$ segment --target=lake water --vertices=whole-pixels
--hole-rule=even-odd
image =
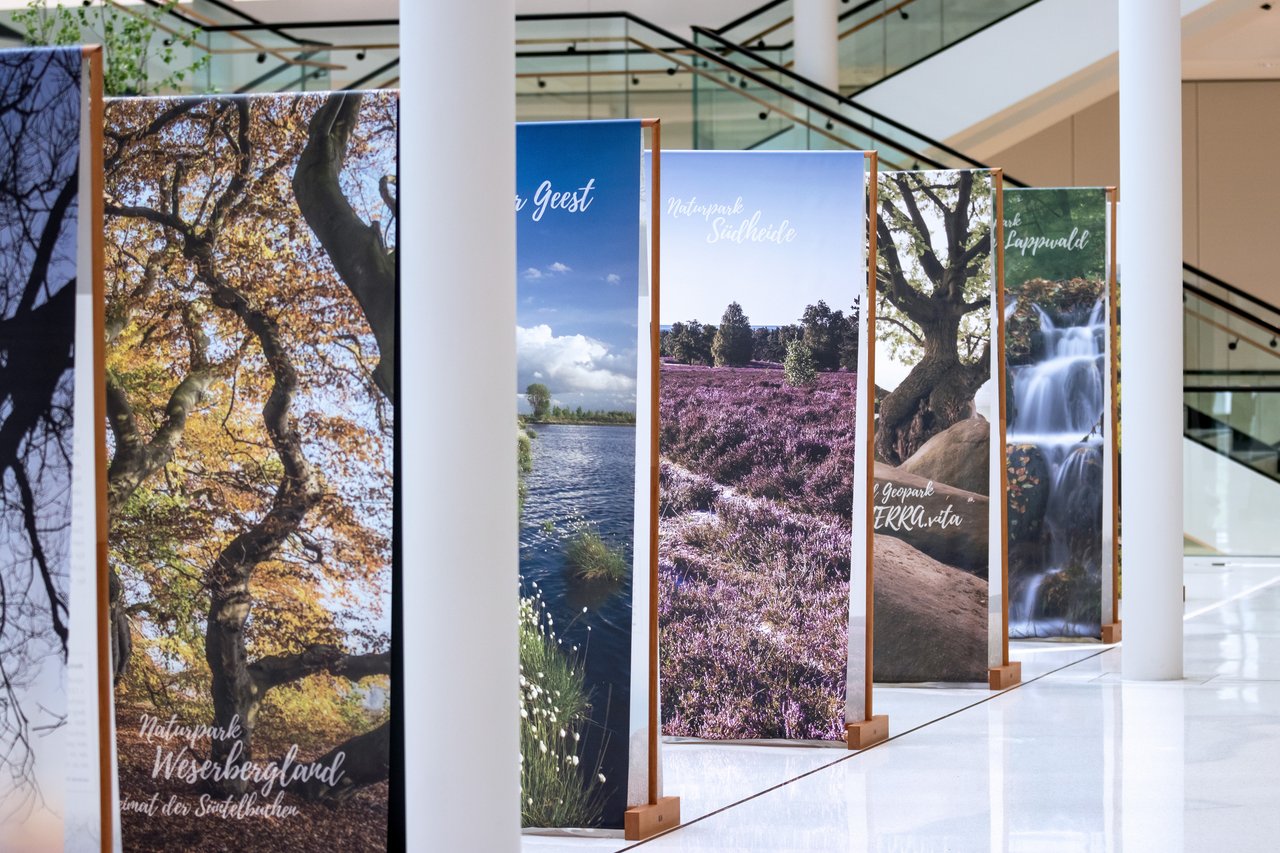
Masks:
[[[521,523],[520,564],[522,594],[529,595],[536,581],[566,648],[577,645],[584,650],[584,677],[593,704],[591,729],[583,733],[582,764],[592,768],[600,760],[608,794],[604,812],[605,825],[620,825],[626,803],[632,616],[632,579],[617,585],[585,585],[569,580],[563,548],[576,519],[591,523],[610,546],[621,550],[630,563],[633,549],[636,428],[619,426],[534,425],[537,437],[532,442],[533,468],[526,478],[528,490]]]

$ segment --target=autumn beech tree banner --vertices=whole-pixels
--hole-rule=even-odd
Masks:
[[[865,159],[861,152],[665,152],[662,159],[662,263],[660,413],[659,621],[663,732],[669,736],[722,740],[845,741],[845,724],[863,719],[866,630],[850,630],[850,601],[865,602],[865,587],[850,593],[853,546],[855,457],[865,448],[868,407],[858,405],[863,357],[859,302],[866,289]]]
[[[106,104],[107,403],[111,434],[109,471],[111,619],[120,810],[124,848],[263,851],[384,849],[399,832],[388,821],[394,687],[392,679],[393,472],[397,385],[395,369],[397,94],[387,92],[117,100]]]
[[[638,120],[517,124],[517,182],[515,190],[517,269],[516,457],[520,495],[520,649],[521,815],[525,829],[623,828],[625,809],[646,802],[648,743],[646,735],[648,612],[636,602],[647,601],[649,508],[647,469],[638,477],[650,430],[637,430],[637,403],[648,394],[647,315],[639,322],[645,292],[641,269],[641,124]]]
[[[1010,633],[1018,637],[1099,637],[1102,623],[1110,623],[1112,561],[1109,524],[1104,525],[1104,507],[1110,511],[1111,497],[1103,482],[1110,466],[1110,317],[1108,198],[1104,188],[1014,189],[1005,193],[1007,354],[1010,389],[1008,449],[1010,593]]]
[[[101,274],[93,253],[101,248],[101,224],[94,201],[98,188],[100,132],[95,122],[101,108],[101,56],[77,48],[0,50],[0,254],[5,258],[0,277],[0,622],[0,849],[7,851],[101,850],[100,726],[109,710],[99,706],[98,651],[103,644],[97,603],[101,576],[96,550],[104,531],[96,519],[101,471],[96,449],[104,438],[94,403],[100,403]]]
[[[998,371],[996,200],[993,172],[986,171],[883,172],[879,179],[875,380],[878,416],[875,434],[874,540],[875,606],[874,673],[877,682],[986,682],[989,666],[1000,666],[1004,642],[1000,589],[1003,548],[1000,514],[1004,481]]]

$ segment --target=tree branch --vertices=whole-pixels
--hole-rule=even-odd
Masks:
[[[377,221],[368,225],[357,215],[341,189],[339,178],[351,136],[357,123],[363,96],[350,93],[334,93],[312,117],[307,144],[301,154],[293,178],[294,194],[304,218],[324,248],[335,268],[360,305],[378,343],[380,360],[373,377],[378,387],[393,403],[396,306],[396,267],[394,254],[386,250]],[[394,211],[394,201],[386,177],[379,184],[383,198]]]
[[[325,672],[354,682],[375,675],[391,675],[391,657],[389,652],[351,655],[332,645],[316,644],[296,654],[267,656],[249,665],[248,669],[258,690],[264,693],[272,688],[297,681],[314,674]]]

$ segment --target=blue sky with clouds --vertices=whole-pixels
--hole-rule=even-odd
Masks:
[[[806,306],[824,299],[832,309],[848,310],[865,286],[865,162],[861,152],[689,152],[663,152],[661,163],[662,267],[661,324],[692,320],[717,324],[729,302],[738,301],[754,326],[797,323]],[[779,234],[779,240],[751,238]]]
[[[529,383],[542,382],[550,388],[556,403],[588,409],[635,410],[639,258],[640,164],[641,130],[639,121],[517,124],[517,207],[517,269],[517,394],[522,394]]]

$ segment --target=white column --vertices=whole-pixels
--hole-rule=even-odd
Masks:
[[[794,49],[796,73],[832,91],[838,91],[839,81],[838,38],[838,0],[794,0]]]
[[[1122,343],[1122,380],[1123,670],[1126,678],[1147,680],[1176,679],[1182,677],[1182,316],[1181,285],[1182,233],[1180,11],[1178,0],[1124,0],[1119,5],[1120,163],[1121,221],[1119,225]]]
[[[397,684],[399,713],[405,718],[407,850],[517,851],[519,843],[518,771],[517,564],[515,437],[514,30],[513,0],[480,3],[413,0],[401,6],[402,67],[400,210],[402,425],[404,684]]]

